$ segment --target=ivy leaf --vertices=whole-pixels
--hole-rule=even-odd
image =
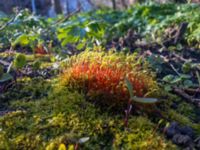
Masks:
[[[81,39],[82,39],[86,36],[86,32],[84,28],[74,26],[72,27],[71,27],[68,33],[68,34],[73,36],[78,37]]]
[[[101,28],[97,22],[95,21],[91,22],[87,25],[94,31],[97,32],[100,30],[101,30]]]

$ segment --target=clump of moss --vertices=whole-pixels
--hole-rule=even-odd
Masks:
[[[142,97],[147,97],[150,95],[154,95],[158,94],[159,89],[157,84],[153,77],[153,75],[144,64],[135,54],[131,55],[126,55],[122,53],[116,53],[108,52],[110,53],[101,52],[87,51],[82,53],[77,56],[73,57],[69,61],[71,65],[69,65],[61,76],[61,80],[62,84],[74,89],[79,89],[85,92],[87,96],[91,99],[100,100],[101,103],[114,105],[120,103],[127,103],[129,96],[128,90],[127,90],[125,82],[124,83],[125,78],[128,78],[133,87],[133,92],[135,96]]]
[[[23,68],[26,64],[27,63],[26,56],[24,54],[18,53],[20,54],[17,54],[14,60],[14,67],[18,69],[19,69]]]

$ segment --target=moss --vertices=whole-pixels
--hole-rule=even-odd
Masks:
[[[141,150],[152,149],[156,150],[165,149],[177,150],[177,147],[168,143],[164,143],[165,139],[157,133],[154,133],[154,129],[153,131],[154,126],[147,118],[141,117],[137,117],[139,118],[132,118],[130,121],[131,130],[130,130],[123,132],[117,133],[115,136],[114,144],[113,145],[114,149],[118,149],[137,150]]]
[[[168,112],[168,116],[169,118],[178,122],[183,125],[189,126],[193,128],[197,133],[198,134],[200,134],[200,127],[199,123],[196,123],[191,120],[191,119],[184,115],[177,112],[177,111],[170,109]]]
[[[17,54],[14,60],[13,64],[15,68],[19,69],[23,68],[26,64],[27,62],[26,55],[22,54]]]
[[[196,116],[195,112],[196,114],[196,110],[195,106],[192,105],[185,102],[183,102],[179,104],[177,110],[177,112],[191,119],[191,120],[195,120]]]
[[[170,119],[177,121],[182,124],[185,125],[190,125],[191,126],[192,125],[191,120],[183,115],[178,113],[174,110],[170,109],[168,112],[168,115]]]
[[[28,78],[20,78],[22,79],[18,79],[16,84],[10,89],[6,93],[0,94],[0,107],[6,107],[6,105],[8,105],[10,101],[13,101],[22,99],[26,99],[26,101],[31,100],[36,100],[47,96],[50,91],[51,93],[51,86],[50,81],[42,79],[43,78],[36,78],[32,79]]]
[[[43,149],[48,148],[48,150],[58,149],[60,144],[64,144],[68,147],[73,147],[82,137],[89,137],[89,141],[85,143],[79,144],[79,148],[88,150],[93,149],[114,149],[123,148],[148,149],[146,144],[150,142],[150,147],[156,149],[160,149],[161,146],[164,149],[171,149],[175,146],[163,139],[163,137],[157,133],[153,136],[152,135],[154,124],[145,117],[131,117],[130,122],[130,126],[128,130],[124,130],[123,121],[123,116],[115,115],[111,115],[108,113],[101,111],[92,104],[86,101],[85,100],[83,95],[76,92],[70,91],[65,88],[55,88],[48,97],[35,101],[27,101],[26,99],[17,101],[12,101],[11,108],[18,111],[11,112],[3,117],[0,118],[0,149]]]
[[[94,102],[107,107],[120,106],[127,103],[129,99],[129,93],[125,83],[125,78],[128,78],[133,88],[133,92],[135,96],[142,97],[157,97],[159,94],[159,88],[156,81],[153,76],[153,74],[148,68],[146,63],[141,60],[143,59],[138,59],[136,54],[125,54],[121,53],[103,52],[85,51],[78,55],[71,58],[67,64],[66,62],[66,68],[61,76],[60,75],[61,84],[80,91],[84,92],[88,99]]]

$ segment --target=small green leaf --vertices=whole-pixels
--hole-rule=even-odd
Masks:
[[[136,97],[132,97],[131,100],[135,101],[135,102],[149,104],[156,103],[158,100],[155,98],[142,98]]]
[[[79,43],[76,47],[79,51],[80,50],[85,46],[85,43],[81,42],[83,43]]]
[[[131,99],[134,95],[133,94],[133,88],[131,83],[128,78],[125,78],[125,82],[129,92]]]
[[[135,102],[148,104],[157,102],[158,100],[155,98],[145,98],[135,97],[133,94],[133,88],[131,83],[128,78],[125,78],[125,82],[127,87],[128,88],[131,100],[135,101]]]

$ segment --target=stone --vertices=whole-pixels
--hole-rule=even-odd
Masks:
[[[173,143],[178,145],[186,147],[187,146],[189,146],[193,143],[191,137],[187,135],[179,134],[175,134],[172,139]]]
[[[183,126],[182,128],[181,126],[179,130],[181,134],[191,136],[189,137],[194,138],[195,134],[192,128],[188,126]]]
[[[168,128],[166,130],[166,135],[168,138],[172,138],[175,134],[179,133],[179,129],[178,131],[179,127],[177,122],[172,122]]]

